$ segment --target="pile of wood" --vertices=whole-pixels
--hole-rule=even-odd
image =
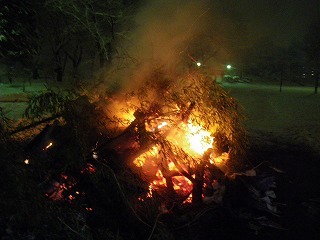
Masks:
[[[190,209],[202,207],[206,210],[208,206],[223,207],[228,206],[240,212],[244,209],[251,214],[254,209],[276,216],[279,212],[275,203],[275,176],[271,168],[260,172],[259,167],[240,172],[228,172],[220,166],[207,164],[212,148],[202,156],[201,163],[187,171],[179,164],[179,157],[187,157],[183,155],[179,156],[174,148],[166,141],[165,136],[172,129],[170,128],[163,132],[148,132],[145,124],[152,119],[161,117],[165,114],[155,107],[146,112],[134,112],[135,120],[119,134],[111,138],[99,135],[94,140],[97,144],[83,157],[77,150],[78,145],[73,143],[74,133],[58,118],[44,128],[25,148],[26,157],[29,161],[27,167],[32,171],[38,172],[43,171],[39,180],[39,186],[50,201],[61,201],[72,206],[84,205],[89,215],[94,216],[101,208],[116,209],[115,215],[120,214],[142,229],[147,226],[152,227],[143,209],[149,204],[160,214],[158,220],[170,225],[172,220],[169,215],[177,217],[172,225],[176,226],[178,221],[181,226],[187,223],[179,218],[185,219],[181,216],[181,208],[185,214],[190,214]],[[132,160],[144,153],[154,145],[160,145],[165,155],[169,156],[177,167],[178,171],[170,171],[166,162],[161,165],[161,170],[165,172],[166,186],[153,192],[152,198],[146,197],[150,191],[149,184],[139,172],[132,168]],[[189,194],[181,196],[174,190],[172,180],[173,176],[184,176],[192,182],[192,203],[186,203],[185,201]],[[172,118],[177,122],[171,126],[176,127],[179,123],[187,121],[196,103],[190,103],[186,108],[174,113]],[[251,228],[257,227],[256,231],[263,226],[282,228],[267,218],[262,219],[256,219]],[[71,155],[85,161],[70,162],[69,151],[73,151]],[[100,202],[109,201],[111,193],[112,203],[106,204]],[[99,179],[97,183],[92,182],[96,175]],[[101,177],[102,173],[108,177]],[[257,217],[252,215],[251,220]],[[189,210],[185,212],[188,205]],[[93,189],[92,184],[96,184]]]
[[[108,226],[114,230],[120,227],[125,231],[148,235],[150,240],[157,230],[164,229],[183,229],[191,224],[197,224],[206,214],[222,210],[226,216],[238,219],[255,232],[264,226],[281,228],[263,214],[273,215],[279,214],[275,199],[275,171],[268,167],[264,168],[249,166],[240,157],[246,141],[243,130],[239,122],[238,108],[233,99],[229,98],[226,93],[213,83],[204,78],[192,78],[178,82],[163,80],[145,86],[135,100],[139,100],[140,106],[134,108],[134,119],[125,128],[112,129],[118,123],[108,115],[107,121],[102,121],[105,116],[103,104],[90,102],[88,97],[84,95],[72,100],[62,98],[51,92],[47,97],[54,97],[55,101],[66,101],[58,106],[48,107],[43,103],[46,99],[39,97],[33,106],[39,104],[57,112],[39,121],[12,131],[11,136],[48,123],[35,137],[24,146],[25,167],[32,177],[38,183],[37,187],[49,201],[78,211],[92,229]],[[193,114],[197,120],[204,120],[206,128],[217,129],[213,134],[215,138],[215,145],[210,148],[200,157],[196,158],[185,152],[182,147],[169,141],[166,137],[181,124],[187,123]],[[158,146],[160,155],[157,167],[162,172],[165,184],[156,189],[150,189],[151,180],[146,177],[133,162],[136,158],[149,151],[154,146]],[[175,189],[174,178],[179,176],[190,182],[192,187],[189,192],[181,194]],[[220,154],[227,151],[231,159],[225,164],[215,164],[210,161],[213,153]],[[147,126],[157,119],[165,119],[170,122],[169,126],[163,129],[150,130]],[[122,224],[126,220],[132,228],[128,229]],[[170,171],[169,163],[174,163],[175,169]],[[192,202],[185,201],[192,196]],[[107,101],[112,102],[112,97],[108,97]],[[231,209],[227,213],[224,209]]]

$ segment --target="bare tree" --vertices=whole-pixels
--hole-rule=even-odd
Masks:
[[[305,47],[305,52],[307,56],[307,58],[312,69],[316,74],[316,76],[314,86],[314,91],[315,95],[318,91],[320,74],[320,21],[320,10],[318,10],[319,12],[317,17],[312,23],[309,27],[304,39]]]
[[[122,5],[121,1],[113,0],[108,1],[90,0],[71,0],[67,1],[61,0],[48,0],[47,4],[63,14],[70,17],[73,21],[74,27],[79,29],[84,30],[90,35],[95,43],[97,49],[97,53],[99,57],[100,67],[104,66],[106,61],[111,61],[111,57],[113,49],[112,45],[115,38],[117,24],[121,21],[123,15],[122,12]]]
[[[72,76],[74,79],[78,79],[79,78],[79,74],[78,69],[80,65],[82,58],[83,48],[79,42],[76,45],[69,50],[70,49],[66,50],[65,49],[65,53],[71,61],[72,63]]]
[[[51,44],[51,49],[53,54],[54,64],[55,65],[54,70],[56,74],[56,80],[60,82],[63,80],[63,76],[67,61],[67,56],[65,53],[64,48],[68,43],[70,40],[69,34],[63,26],[65,25],[65,22],[58,19],[57,16],[52,16],[50,19],[51,23],[52,37],[50,42]]]

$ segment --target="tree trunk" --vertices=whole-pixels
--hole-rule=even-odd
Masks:
[[[63,78],[63,71],[61,67],[57,67],[55,70],[56,74],[56,79],[58,82],[62,82]]]
[[[194,204],[198,204],[202,203],[202,192],[203,180],[201,179],[196,175],[196,178],[193,184],[192,195],[192,203]]]
[[[105,60],[104,53],[100,51],[103,51],[101,50],[100,49],[99,56],[99,60],[100,68],[103,68],[105,64]]]
[[[192,197],[192,203],[194,204],[198,204],[202,203],[203,184],[204,182],[203,178],[204,170],[204,166],[202,165],[200,165],[196,171],[195,176],[195,181],[193,182]]]
[[[316,79],[315,80],[315,84],[314,93],[317,94],[318,90],[319,83],[320,73],[318,73]]]
[[[32,73],[32,78],[36,80],[37,79],[39,79],[40,75],[39,74],[38,67],[34,67],[36,68],[33,68]]]

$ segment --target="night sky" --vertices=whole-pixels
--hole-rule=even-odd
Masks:
[[[225,0],[226,3],[234,8],[236,12],[243,20],[247,27],[248,33],[253,41],[254,40],[259,38],[268,37],[272,38],[276,43],[282,46],[287,46],[293,41],[302,40],[305,31],[312,20],[317,16],[320,6],[320,0],[255,0]]]
[[[130,79],[131,83],[143,82],[144,74],[148,75],[150,59],[155,59],[164,66],[170,68],[183,59],[190,60],[189,57],[201,61],[206,65],[218,69],[221,64],[234,59],[248,49],[266,39],[281,47],[288,47],[293,43],[302,40],[309,24],[317,15],[317,8],[319,4],[317,0],[208,0],[166,0],[156,1],[146,0],[141,1],[134,18],[135,27],[131,29],[130,41],[123,43],[127,52],[141,61],[140,66],[136,74],[123,71],[117,74],[117,82],[124,81],[123,85],[131,89],[132,85],[123,79]]]
[[[176,12],[187,10],[190,18],[188,23],[192,25],[202,13],[201,19],[208,24],[210,20],[217,21],[224,24],[221,20],[221,16],[225,16],[235,23],[241,23],[245,29],[248,39],[254,41],[263,38],[271,38],[277,45],[284,46],[288,46],[293,41],[297,41],[302,40],[303,36],[311,21],[317,17],[320,17],[320,0],[230,0],[172,0],[170,1],[166,0],[154,2],[155,1],[145,0],[142,8],[149,9],[154,8],[156,4],[163,5],[153,12],[160,20],[165,22],[167,20],[162,17],[164,12],[169,12],[176,8],[181,9]],[[187,9],[187,6],[194,5],[195,12],[191,7]],[[230,26],[226,26],[226,31],[231,31]],[[209,20],[209,15],[215,16]]]

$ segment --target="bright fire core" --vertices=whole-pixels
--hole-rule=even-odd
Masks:
[[[159,123],[151,129],[157,129],[165,132],[166,130],[171,129],[167,135],[166,139],[173,144],[181,149],[189,155],[197,159],[201,159],[202,155],[210,148],[212,147],[214,140],[210,133],[200,126],[195,125],[190,121],[187,123],[182,123],[177,126],[172,127],[168,122],[164,121]],[[141,169],[144,174],[150,180],[149,193],[148,197],[152,196],[152,190],[167,186],[166,180],[160,167],[163,156],[160,153],[160,148],[156,145],[149,150],[134,160],[134,164]],[[190,195],[192,188],[192,182],[184,176],[181,175],[172,177],[172,181],[174,189],[178,194],[185,195]],[[171,159],[167,159],[168,169],[172,172],[180,172]],[[187,169],[187,166],[183,162],[180,162],[179,157],[175,160],[179,162],[180,167]]]
[[[205,151],[212,147],[212,145],[214,140],[210,133],[202,128],[201,126],[197,126],[189,122],[186,127],[185,133],[186,131],[185,137],[189,144],[189,148],[196,153],[200,155],[204,155]],[[187,148],[184,150],[186,151],[189,149]],[[190,154],[192,154],[191,151]]]

